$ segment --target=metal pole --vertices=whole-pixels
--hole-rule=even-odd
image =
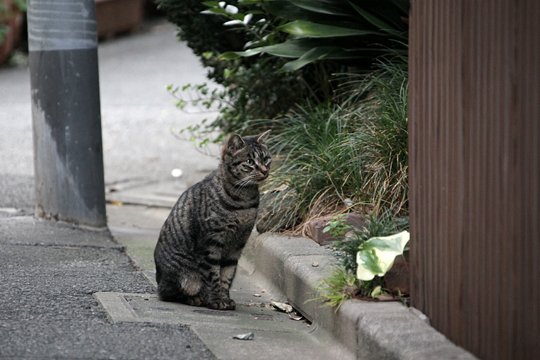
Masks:
[[[35,184],[36,190],[36,216],[98,227],[106,227],[100,107],[95,10],[95,0],[30,0],[28,4],[28,22],[34,149]]]

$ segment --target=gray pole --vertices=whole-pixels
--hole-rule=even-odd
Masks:
[[[40,217],[99,227],[106,225],[99,89],[95,11],[95,0],[30,0],[28,4],[28,21],[34,149],[36,200],[36,215]]]

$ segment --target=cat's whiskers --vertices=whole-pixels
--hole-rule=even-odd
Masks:
[[[251,184],[252,184],[252,180],[256,179],[255,178],[253,175],[249,175],[245,177],[236,182],[235,185],[237,187],[240,189],[244,188]]]

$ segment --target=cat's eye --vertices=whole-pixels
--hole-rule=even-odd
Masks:
[[[245,162],[246,164],[250,166],[254,165],[254,161],[251,159],[247,159]]]

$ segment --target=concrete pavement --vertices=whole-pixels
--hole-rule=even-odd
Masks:
[[[287,314],[276,310],[270,305],[272,301],[285,302],[286,298],[278,289],[273,287],[261,277],[254,274],[250,267],[240,266],[231,289],[231,297],[237,302],[237,311],[227,312],[160,302],[154,294],[139,296],[117,293],[101,293],[96,295],[114,323],[165,323],[189,325],[218,358],[235,360],[266,359],[352,359],[352,355],[326,332],[319,327],[305,320],[294,320]],[[153,206],[131,205],[118,202],[108,205],[109,226],[111,233],[118,242],[126,247],[126,251],[150,282],[155,284],[155,267],[153,261],[153,252],[161,226],[168,215],[170,208]],[[230,341],[235,334],[254,333],[255,338],[251,341]],[[152,202],[153,194],[141,192],[139,196],[142,202],[146,194]],[[122,191],[114,195],[121,199]]]

